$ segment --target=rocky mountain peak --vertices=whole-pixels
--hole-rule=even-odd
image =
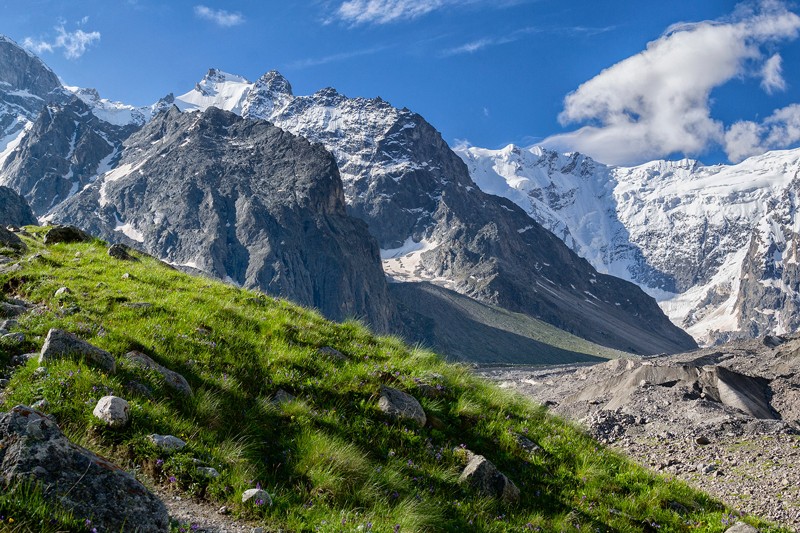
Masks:
[[[270,70],[270,71],[261,76],[255,83],[255,89],[262,90],[271,93],[289,96],[293,96],[293,93],[291,85],[287,79],[280,73],[276,70]]]
[[[47,99],[51,93],[61,90],[61,84],[57,76],[40,59],[23,48],[8,37],[0,36],[0,87],[0,91],[16,91],[30,94],[41,99]]]

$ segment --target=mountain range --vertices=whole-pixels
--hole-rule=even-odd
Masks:
[[[254,82],[212,68],[193,89],[179,96],[169,95],[146,109],[103,100],[94,90],[63,87],[49,68],[5,37],[0,42],[0,114],[0,183],[22,194],[42,221],[74,224],[108,240],[134,245],[168,262],[316,307],[330,318],[361,317],[381,331],[401,333],[412,340],[434,342],[447,317],[429,314],[431,296],[439,299],[440,309],[452,309],[448,294],[459,293],[492,308],[536,318],[604,347],[642,354],[683,351],[695,346],[693,339],[669,321],[652,298],[634,284],[639,278],[621,279],[583,250],[517,199],[494,195],[422,116],[379,99],[349,98],[328,87],[308,96],[295,96],[286,78],[272,70]],[[662,290],[675,289],[665,276]],[[441,290],[427,290],[430,282]]]
[[[694,160],[655,161],[635,167],[611,167],[579,154],[561,154],[538,147],[522,148],[511,145],[498,151],[465,146],[456,150],[470,168],[471,176],[483,190],[511,199],[599,270],[636,283],[657,299],[672,321],[704,344],[714,344],[731,339],[794,332],[800,325],[797,312],[799,287],[797,246],[800,221],[797,210],[798,174],[800,170],[800,150],[770,152],[733,165],[706,166]]]

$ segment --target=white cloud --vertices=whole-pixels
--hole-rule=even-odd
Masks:
[[[768,94],[772,94],[777,91],[782,91],[786,90],[786,83],[782,74],[782,59],[779,54],[775,54],[764,63],[761,74],[762,76],[762,81],[761,86]]]
[[[441,55],[445,57],[463,54],[473,53],[492,45],[496,44],[496,40],[489,38],[482,38],[462,45],[445,50]]]
[[[412,20],[427,14],[447,7],[462,8],[483,4],[495,8],[502,8],[524,3],[531,0],[345,0],[335,9],[334,18],[354,25],[369,24],[384,24],[406,20]]]
[[[564,99],[564,109],[559,118],[563,124],[582,123],[587,124],[575,131],[550,137],[542,143],[558,149],[582,151],[610,164],[630,164],[675,153],[698,154],[715,145],[727,143],[724,123],[712,117],[709,103],[711,91],[737,77],[760,76],[765,90],[778,90],[781,86],[780,57],[764,59],[761,48],[766,44],[797,38],[800,31],[800,18],[775,0],[764,0],[758,7],[747,12],[740,11],[737,19],[676,25],[658,39],[648,44],[645,50],[610,67],[582,85]],[[748,128],[739,126],[727,135],[739,154],[753,140]]]
[[[733,162],[738,162],[748,157],[760,154],[769,150],[787,148],[800,141],[800,104],[794,104],[777,110],[761,123],[750,121],[740,121],[732,125],[725,135],[724,146],[727,155]]]
[[[55,27],[57,34],[55,39],[51,42],[44,40],[36,40],[26,36],[23,42],[24,47],[38,54],[45,52],[52,52],[56,49],[63,49],[64,56],[68,59],[76,59],[82,56],[90,46],[100,40],[101,36],[100,32],[95,31],[89,32],[85,32],[80,29],[70,33],[66,31],[63,24]],[[84,25],[86,20],[83,20]]]
[[[227,28],[242,24],[246,21],[244,17],[240,12],[230,12],[220,9],[213,9],[203,5],[196,5],[194,8],[195,15],[200,18],[211,21],[219,26]]]

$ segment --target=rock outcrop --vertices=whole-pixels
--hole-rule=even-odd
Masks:
[[[87,520],[100,531],[116,531],[165,532],[169,530],[169,518],[165,505],[132,476],[112,463],[70,442],[53,422],[44,415],[25,406],[17,406],[7,413],[0,413],[0,479],[5,483],[33,482],[39,485],[46,499],[72,511],[76,517]]]
[[[26,200],[14,190],[8,187],[0,186],[0,226],[15,226],[36,225],[38,222]]]

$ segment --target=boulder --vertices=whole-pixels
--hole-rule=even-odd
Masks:
[[[26,246],[22,240],[14,233],[8,230],[4,227],[0,226],[0,247],[10,248],[16,250],[21,251],[26,249]]]
[[[759,530],[754,527],[747,524],[743,522],[738,522],[726,530],[726,533],[759,533]]]
[[[56,297],[60,297],[71,294],[73,292],[67,287],[61,287],[55,291],[54,296]]]
[[[162,375],[167,385],[181,394],[188,396],[193,395],[191,387],[187,381],[182,375],[167,368],[159,364],[147,355],[137,351],[132,351],[124,355],[126,359],[135,366],[148,370],[152,370],[157,372]]]
[[[171,435],[163,435],[153,434],[149,436],[149,440],[159,448],[166,451],[178,450],[183,448],[186,446],[186,442],[179,438]]]
[[[378,406],[381,411],[394,418],[399,419],[409,419],[414,421],[420,426],[424,426],[427,419],[424,410],[418,401],[412,396],[406,393],[390,387],[382,386]]]
[[[343,362],[347,360],[347,357],[340,351],[328,346],[326,346],[318,349],[318,353],[319,355]]]
[[[164,504],[131,475],[107,460],[70,442],[53,422],[44,415],[25,406],[17,406],[7,413],[0,413],[0,481],[9,484],[28,482],[40,484],[45,500],[62,506],[72,511],[75,516],[91,520],[91,525],[101,531],[143,531],[154,532],[169,531],[169,516]]]
[[[55,226],[46,232],[44,239],[44,244],[72,243],[89,242],[93,238],[81,230],[73,226]]]
[[[295,396],[287,392],[282,389],[279,389],[272,398],[271,403],[274,405],[280,405],[296,400]]]
[[[115,429],[124,427],[128,424],[130,417],[130,408],[128,402],[121,398],[114,396],[104,396],[98,402],[93,411],[93,415],[103,422],[107,426]]]
[[[200,475],[211,478],[216,478],[220,476],[219,472],[215,469],[211,467],[197,467],[196,470]]]
[[[18,305],[7,302],[0,302],[0,317],[4,317],[9,318],[18,316],[26,312],[27,308],[21,305]]]
[[[249,489],[244,492],[242,496],[242,503],[250,503],[256,505],[265,505],[272,506],[272,500],[270,496],[267,492],[262,489],[258,488]]]
[[[84,358],[91,363],[106,371],[113,373],[116,368],[115,360],[113,355],[84,341],[71,333],[54,328],[48,332],[39,357],[39,363],[42,364],[48,361],[64,357],[75,356],[79,356]]]
[[[129,261],[138,261],[138,259],[133,256],[129,253],[130,249],[128,246],[121,244],[113,244],[108,250],[108,255],[113,258],[120,260]]]
[[[499,499],[506,503],[515,503],[519,501],[520,492],[516,485],[503,474],[487,459],[481,455],[474,455],[459,477],[459,482],[466,484],[485,495]]]

